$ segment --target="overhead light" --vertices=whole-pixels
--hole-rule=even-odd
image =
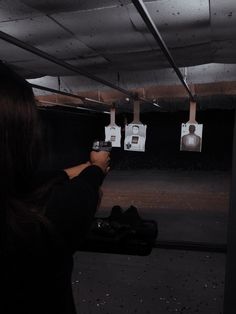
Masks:
[[[155,98],[151,101],[153,101],[153,105],[157,107],[160,107],[158,104],[157,98],[156,100]]]
[[[94,112],[101,113],[110,114],[110,112],[97,110],[89,108],[78,106],[75,107],[71,106],[74,108],[82,110]]]
[[[85,96],[84,100],[87,101],[100,104],[107,105],[107,104],[101,101],[93,99],[86,97]]]

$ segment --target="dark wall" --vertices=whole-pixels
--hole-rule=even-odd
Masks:
[[[123,150],[123,148],[114,148],[112,152],[112,167],[115,169],[137,169],[146,168],[171,169],[226,170],[231,169],[232,140],[234,119],[234,110],[205,110],[197,113],[197,122],[203,124],[203,141],[201,153],[193,152],[179,152],[181,128],[181,123],[188,121],[188,111],[168,113],[164,112],[156,113],[147,113],[141,115],[141,121],[147,125],[147,129],[146,152],[128,152]],[[89,155],[90,148],[94,139],[104,139],[104,126],[109,124],[109,116],[100,114],[82,115],[64,111],[47,110],[41,113],[45,127],[45,140],[49,148],[50,164],[56,167],[62,167],[86,161]],[[117,116],[117,124],[124,126],[124,114]],[[132,115],[127,114],[129,124],[132,120]],[[124,138],[124,129],[122,132],[122,145]]]
[[[47,109],[45,110],[40,110],[40,114],[42,122],[43,128],[45,152],[44,167],[48,168],[62,168],[72,166],[82,162],[89,160],[89,154],[93,141],[97,138],[101,138],[103,135],[104,115],[99,114],[97,115],[86,115],[82,113],[80,114],[69,110],[53,109]]]

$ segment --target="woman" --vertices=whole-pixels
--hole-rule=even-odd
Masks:
[[[71,281],[71,276],[73,264],[73,254],[79,247],[90,225],[99,202],[99,190],[105,175],[109,169],[109,154],[105,152],[92,152],[88,162],[62,171],[44,174],[39,172],[40,151],[42,146],[40,140],[40,130],[33,92],[28,83],[2,63],[0,63],[0,223],[1,241],[0,246],[1,274],[0,283],[3,293],[0,304],[0,312],[6,314],[16,313],[21,314],[75,314],[75,309],[72,296]]]

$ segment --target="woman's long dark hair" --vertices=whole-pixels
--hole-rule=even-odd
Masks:
[[[5,196],[14,195],[27,189],[27,183],[31,178],[34,172],[37,168],[40,157],[40,147],[39,143],[40,137],[40,132],[34,96],[30,85],[22,78],[3,64],[0,64],[0,187],[1,191]]]
[[[21,77],[4,64],[0,62],[0,203],[1,235],[5,235],[12,232],[18,236],[24,234],[28,230],[35,231],[39,225],[47,221],[42,212],[42,199],[43,189],[33,190],[34,177],[38,170],[41,153],[41,135],[34,95],[32,89],[26,80]]]

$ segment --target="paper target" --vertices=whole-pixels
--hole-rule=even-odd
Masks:
[[[106,127],[105,128],[105,141],[110,141],[112,143],[112,147],[121,147],[121,127],[117,126],[108,126]]]
[[[125,127],[125,133],[124,150],[133,151],[139,151],[144,152],[145,150],[146,134],[146,130],[147,126],[142,124],[133,124],[131,123]]]
[[[183,151],[190,151],[201,152],[202,146],[202,138],[203,126],[202,124],[192,123],[183,123],[182,126],[181,133],[180,150]]]

